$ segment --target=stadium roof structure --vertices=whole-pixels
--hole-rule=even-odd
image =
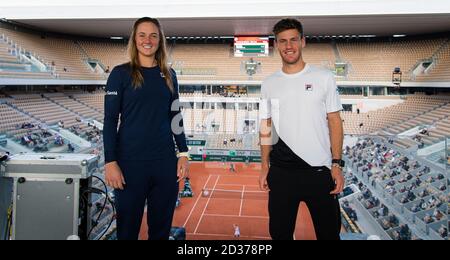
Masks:
[[[114,37],[128,37],[132,24],[138,17],[147,16],[159,18],[162,22],[167,36],[186,36],[191,37],[249,35],[270,35],[273,24],[282,17],[295,17],[301,19],[304,25],[306,36],[322,36],[345,35],[349,36],[370,35],[382,36],[403,35],[415,35],[450,32],[450,3],[446,0],[338,0],[197,0],[193,1],[177,0],[160,1],[138,0],[119,1],[111,0],[68,0],[64,1],[52,0],[40,0],[38,5],[31,0],[24,0],[0,4],[0,18],[29,26],[37,30],[86,36],[107,38]]]

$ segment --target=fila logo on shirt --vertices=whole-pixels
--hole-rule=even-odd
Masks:
[[[305,84],[305,90],[308,91],[313,91],[313,85],[311,84]]]

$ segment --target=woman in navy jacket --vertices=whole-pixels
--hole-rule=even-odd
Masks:
[[[133,240],[138,238],[146,201],[147,203],[147,222],[149,226],[149,239],[167,240],[169,236],[178,193],[178,182],[189,174],[188,153],[179,103],[178,83],[175,72],[168,67],[165,37],[157,19],[145,17],[139,19],[135,22],[128,46],[130,62],[116,67],[112,70],[107,82],[105,100],[104,140],[105,156],[105,179],[107,184],[115,189],[115,199],[117,210],[117,234],[119,240]],[[175,142],[179,152],[178,159],[176,155]]]

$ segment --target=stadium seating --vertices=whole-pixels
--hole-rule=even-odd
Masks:
[[[358,184],[362,192],[359,201],[375,220],[382,229],[393,239],[399,239],[398,235],[400,225],[399,217],[405,225],[416,226],[418,231],[430,239],[444,239],[448,237],[439,235],[439,229],[447,221],[442,212],[445,212],[446,207],[445,203],[446,199],[445,195],[447,179],[444,174],[425,164],[421,161],[401,153],[392,148],[380,138],[363,138],[355,146],[346,148],[344,153],[352,172],[346,174],[347,184]],[[419,234],[411,234],[407,239],[419,238]]]
[[[387,133],[392,135],[399,134],[416,126],[426,124],[431,125],[436,123],[440,125],[446,125],[445,121],[443,122],[438,122],[448,116],[448,104],[450,101],[449,97],[444,96],[440,97],[432,97],[421,95],[412,95],[406,97],[403,103],[374,111],[366,113],[342,112],[342,117],[344,121],[344,132],[347,134],[366,134],[375,132],[385,128]]]
[[[335,62],[346,63],[348,68],[347,73],[344,77],[339,77],[339,81],[360,81],[391,82],[394,68],[399,67],[403,73],[403,82],[423,82],[446,81],[450,79],[449,67],[450,61],[450,41],[446,38],[426,38],[422,39],[366,42],[308,43],[302,54],[304,60],[308,63],[334,70]],[[94,80],[105,79],[114,66],[128,61],[126,43],[116,42],[85,40],[81,39],[76,41],[0,28],[0,34],[7,42],[0,45],[0,77],[7,77],[81,79]],[[252,76],[247,75],[242,63],[250,58],[242,57],[234,57],[232,44],[193,44],[171,43],[168,48],[169,52],[169,62],[176,71],[180,79],[193,80],[261,80],[280,69],[281,65],[281,58],[274,48],[268,57],[253,58],[260,66]],[[18,48],[27,52],[47,66],[48,72],[9,72],[1,71],[1,67],[6,65],[22,68],[27,64],[15,62],[15,57],[7,54],[7,50],[13,48],[6,43],[11,43]],[[413,71],[423,60],[433,60],[432,67],[423,75],[414,75]],[[90,67],[88,61],[96,62],[100,65],[101,69]]]
[[[74,41],[63,39],[50,37],[46,37],[34,34],[21,32],[2,28],[0,28],[0,34],[5,35],[22,49],[26,51],[44,64],[48,69],[52,71],[52,76],[61,79],[86,79],[91,80],[104,79],[104,75],[95,73],[89,66],[87,62],[87,58],[82,51]]]
[[[403,81],[413,81],[411,77],[410,73],[414,66],[420,61],[431,57],[434,53],[446,39],[434,39],[432,40],[420,40],[387,42],[355,43],[338,43],[337,45],[341,58],[350,65],[350,70],[347,79],[353,81],[391,81],[394,68],[399,67],[403,73]]]

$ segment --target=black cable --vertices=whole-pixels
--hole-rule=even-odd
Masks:
[[[105,182],[100,178],[96,176],[92,176],[94,177],[100,181],[103,185],[105,189],[106,197],[111,205],[113,211],[113,215],[112,216],[109,224],[108,227],[107,227],[99,238],[99,240],[105,235],[111,226],[114,221],[116,213],[115,205],[114,201],[110,198],[107,192],[107,186]]]
[[[113,214],[112,216],[109,224],[102,234],[99,238],[98,240],[100,240],[107,232],[111,226],[115,218],[116,213],[115,208],[114,203],[108,196],[108,201],[109,201],[112,207]]]
[[[81,208],[86,216],[86,221],[87,223],[90,219],[90,217],[86,215],[89,213],[89,209],[91,206],[91,205],[86,195],[87,194],[92,192],[84,188],[84,190],[82,190],[80,197],[81,204]]]
[[[116,213],[114,201],[109,197],[108,192],[107,186],[105,182],[100,178],[97,176],[93,175],[92,177],[93,177],[99,180],[103,185],[105,189],[104,191],[99,190],[101,189],[93,188],[94,190],[100,191],[105,194],[106,198],[105,199],[105,205],[107,201],[108,202],[110,203],[113,211],[113,214],[111,218],[110,222],[108,226],[102,234],[98,239],[99,240],[103,237],[111,226],[115,218],[115,211]],[[89,239],[89,236],[88,237]]]
[[[91,221],[92,226],[88,233],[87,237],[88,239],[90,235],[95,227],[97,227],[98,223],[101,216],[106,207],[106,197],[105,200],[97,217],[97,219],[92,223]],[[98,193],[91,190],[88,190],[84,192],[83,197],[86,201],[87,200],[85,196],[86,193],[97,194],[99,194]],[[88,203],[88,207],[92,207],[92,204],[90,203]],[[89,217],[88,217],[89,219],[91,218]],[[95,212],[94,215],[96,214]],[[103,196],[103,193],[102,194]]]
[[[109,197],[108,193],[106,193],[106,197],[112,208],[113,213],[109,224],[108,224],[107,228],[106,228],[98,239],[99,240],[104,236],[112,225],[115,219],[116,211],[114,201]],[[96,176],[93,177],[97,178],[102,184],[103,182],[104,188],[105,186],[105,191],[107,191],[107,187],[105,182],[103,180]]]
[[[105,197],[103,205],[101,210],[97,217],[96,221],[95,221],[93,226],[91,228],[87,236],[87,238],[88,240],[90,236],[95,227],[97,227],[97,226],[102,215],[106,207],[106,205],[108,201],[107,193],[106,195],[105,193]],[[90,191],[89,192],[95,193],[97,192]]]

